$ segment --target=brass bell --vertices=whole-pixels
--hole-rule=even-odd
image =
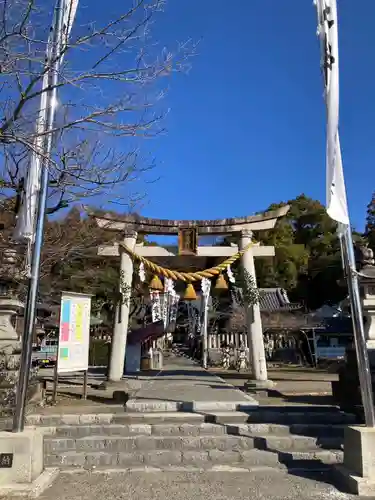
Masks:
[[[149,287],[152,290],[159,291],[163,291],[164,289],[163,285],[158,275],[154,275],[154,276],[151,281]]]
[[[216,281],[215,288],[217,290],[226,290],[228,289],[228,285],[222,273],[220,273]]]
[[[184,300],[191,300],[189,301],[196,300],[197,298],[196,293],[193,285],[191,284],[193,283],[189,283],[186,288],[184,296]]]

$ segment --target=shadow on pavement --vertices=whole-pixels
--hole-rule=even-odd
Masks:
[[[202,368],[197,368],[196,370],[194,369],[189,370],[179,369],[164,370],[159,373],[158,378],[172,377],[174,376],[179,377],[183,376],[188,377],[204,377],[211,378],[215,377],[215,374],[210,373],[206,371]]]
[[[300,395],[286,394],[273,389],[268,391],[269,397],[273,397],[281,399],[287,403],[299,403],[311,405],[330,405],[335,406],[334,403],[333,398],[331,394],[304,394]]]
[[[286,450],[278,450],[269,445],[266,437],[250,435],[240,426],[235,424],[218,424],[224,427],[228,435],[247,436],[253,438],[254,448],[277,455],[278,462],[285,466],[288,474],[294,476],[309,479],[311,479],[337,487],[334,474],[334,464],[328,464],[317,458],[311,459],[296,459],[290,451]],[[311,437],[316,437],[317,429],[304,424],[287,424],[287,421],[283,422],[278,417],[276,420],[268,419],[262,419],[262,423],[288,425],[291,435]],[[337,445],[334,449],[326,445],[323,438],[317,438],[316,444],[322,450],[341,451],[344,440],[344,431],[342,427],[342,433],[338,436]],[[246,412],[249,416],[248,423],[254,422],[257,423],[256,414],[262,411],[270,411],[270,407],[258,407],[257,410]],[[318,411],[327,411],[326,407],[318,407],[306,412],[306,407],[294,407],[292,410],[295,413],[301,413],[301,415]],[[274,407],[273,410],[277,410],[281,414],[290,412],[291,408],[286,408]],[[331,425],[327,425],[327,436],[331,435],[336,426]],[[214,422],[209,417],[207,421]]]

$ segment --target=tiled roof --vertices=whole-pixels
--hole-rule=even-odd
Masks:
[[[259,289],[259,303],[261,311],[274,311],[287,308],[289,309],[290,303],[286,291],[280,288],[272,288],[268,289]]]
[[[287,293],[284,289],[280,288],[259,288],[259,304],[261,312],[271,312],[283,310],[295,310],[300,308],[301,306],[297,304],[290,303]],[[236,286],[233,292],[233,300],[238,303],[242,303],[242,290]]]

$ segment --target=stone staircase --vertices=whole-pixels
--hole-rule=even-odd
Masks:
[[[331,465],[342,461],[342,448],[345,425],[354,423],[355,417],[341,412],[333,408],[299,408],[288,407],[251,409],[246,411],[236,408],[212,410],[206,404],[206,410],[182,411],[165,410],[160,412],[152,405],[132,408],[131,401],[127,412],[78,415],[57,415],[29,417],[29,424],[47,427],[45,437],[45,467],[76,468],[120,469],[152,467],[157,468],[197,468],[201,469],[240,468],[250,469],[268,467],[283,469],[327,470]]]

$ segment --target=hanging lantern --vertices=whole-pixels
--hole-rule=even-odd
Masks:
[[[215,288],[215,290],[226,290],[228,289],[228,285],[222,273],[220,273],[216,281]]]
[[[196,300],[197,298],[195,290],[192,284],[193,283],[188,283],[187,287],[186,288],[184,296],[184,300],[190,300],[188,301]]]
[[[151,281],[149,287],[152,290],[163,291],[164,289],[163,285],[158,275],[154,275],[154,276]]]

